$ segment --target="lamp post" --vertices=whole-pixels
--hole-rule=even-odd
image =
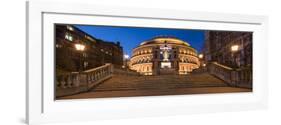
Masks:
[[[236,53],[239,49],[239,45],[233,45],[231,46],[231,50],[233,61],[233,67],[234,71],[232,76],[233,76],[231,79],[232,82],[233,80],[232,84],[233,82],[235,86],[237,86],[238,76],[237,72],[235,71],[237,70],[236,67],[237,69],[236,56],[235,55]]]
[[[237,67],[237,66],[235,54],[239,49],[239,45],[232,45],[231,48],[232,56],[233,60],[233,64],[236,69]]]
[[[129,55],[125,54],[124,56],[125,60],[125,64],[124,65],[126,69],[126,70],[128,76],[128,64],[127,63],[129,62],[127,62],[129,58]]]
[[[78,43],[76,43],[75,46],[76,50],[80,53],[79,62],[80,66],[79,67],[79,73],[83,72],[82,71],[82,66],[83,68],[82,62],[82,58],[83,54],[82,56],[84,49],[85,51],[85,45]]]
[[[199,57],[201,59],[203,59],[203,54],[199,54],[198,58]]]
[[[203,58],[204,56],[202,53],[198,55],[200,63],[200,66],[203,66],[204,69],[205,65]]]

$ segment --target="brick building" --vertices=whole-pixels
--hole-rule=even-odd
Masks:
[[[234,68],[238,68],[247,67],[252,65],[252,33],[250,32],[240,32],[220,31],[206,31],[205,34],[205,43],[203,51],[204,56],[204,60],[207,62],[215,61],[221,64]],[[235,45],[239,48],[236,52],[232,52],[231,47]]]
[[[123,65],[123,48],[121,47],[119,42],[113,43],[115,42],[109,42],[102,40],[96,38],[86,33],[72,25],[58,24],[55,27],[55,34],[56,44],[55,42],[56,69],[59,70],[71,72],[76,72],[80,70],[85,70],[97,67],[105,64],[106,63],[110,63],[118,67]],[[84,46],[83,51],[77,51],[79,50],[74,46],[78,44]]]
[[[252,71],[252,63],[253,59],[252,52],[253,45],[252,38],[253,32],[241,32],[221,31],[205,31],[205,43],[202,54],[204,55],[203,59],[203,63],[206,64],[210,72],[220,78],[223,79],[233,86],[252,88],[252,80],[253,76]]]

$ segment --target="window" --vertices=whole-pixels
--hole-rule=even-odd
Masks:
[[[89,36],[85,35],[85,39],[86,38],[91,41],[94,41],[94,39],[93,39]]]
[[[83,57],[87,57],[88,56],[87,53],[83,53]]]
[[[84,67],[85,69],[88,65],[88,62],[84,62]]]
[[[66,33],[65,35],[65,39],[70,40],[68,41],[73,41],[73,37],[70,33]]]
[[[58,44],[56,44],[56,48],[62,48],[62,45]]]
[[[71,31],[74,31],[74,28],[71,26],[67,25],[67,29]]]

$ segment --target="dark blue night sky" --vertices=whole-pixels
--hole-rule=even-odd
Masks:
[[[136,47],[142,42],[146,40],[148,40],[154,37],[162,35],[173,36],[185,41],[186,41],[194,48],[199,52],[202,50],[204,41],[204,31],[200,30],[195,30],[177,29],[173,29],[153,28],[149,28],[127,27],[123,27],[101,26],[97,26],[79,25],[75,25],[76,27],[92,36],[96,38],[101,39],[106,41],[115,42],[119,41],[124,50],[124,54],[128,54],[131,55],[131,53],[132,49]]]

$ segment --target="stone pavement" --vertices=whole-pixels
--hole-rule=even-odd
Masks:
[[[133,76],[119,75],[115,75],[110,79],[100,84],[88,92],[64,97],[59,99],[74,99],[91,98],[114,97],[120,97],[143,96],[169,95],[192,94],[220,93],[235,92],[250,92],[251,89],[240,88],[230,87],[223,81],[207,73],[200,73],[202,74],[179,75],[170,75],[148,76]]]

